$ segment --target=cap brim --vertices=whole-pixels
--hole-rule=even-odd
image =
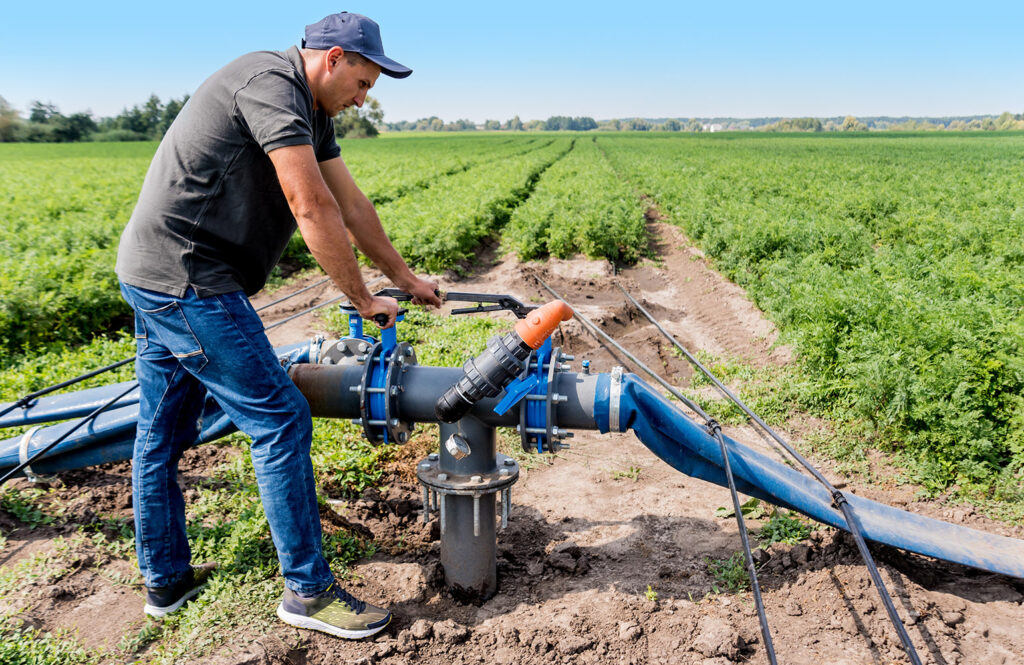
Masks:
[[[388,76],[399,79],[408,77],[412,73],[411,69],[383,55],[361,53],[362,56],[380,66],[382,73]]]

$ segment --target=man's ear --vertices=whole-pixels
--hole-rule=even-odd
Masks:
[[[345,55],[344,51],[341,47],[335,46],[327,51],[326,58],[327,70],[329,74],[334,68],[336,68]]]

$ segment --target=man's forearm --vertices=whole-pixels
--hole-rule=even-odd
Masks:
[[[360,196],[358,201],[347,207],[343,212],[346,226],[356,245],[371,261],[387,275],[396,286],[402,288],[416,278],[414,274],[392,244],[384,230],[374,206],[364,196]]]
[[[348,296],[353,306],[359,309],[368,306],[371,295],[366,287],[356,258],[348,239],[339,210],[327,208],[311,212],[297,219],[304,241],[319,264],[340,289]]]

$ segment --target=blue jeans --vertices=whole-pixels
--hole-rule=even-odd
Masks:
[[[206,396],[213,398],[237,427],[251,438],[251,455],[259,490],[287,587],[304,595],[324,590],[335,580],[322,554],[321,529],[310,453],[312,426],[308,403],[281,367],[252,306],[241,291],[202,298],[190,289],[182,299],[121,283],[122,294],[134,311],[137,347],[136,370],[141,390],[132,472],[137,556],[146,587],[168,587],[190,569],[191,553],[186,534],[184,499],[177,482],[177,465],[185,449],[195,442]]]

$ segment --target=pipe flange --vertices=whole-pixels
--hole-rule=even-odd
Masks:
[[[385,412],[386,426],[390,441],[404,443],[408,440],[416,423],[402,420],[399,416],[399,398],[404,389],[401,383],[402,375],[406,372],[408,367],[418,364],[414,349],[410,343],[402,342],[397,344],[391,356],[385,378]]]
[[[333,342],[324,349],[319,360],[320,364],[343,365],[355,365],[359,363],[359,358],[367,355],[371,348],[371,343],[360,338],[346,337]]]
[[[378,357],[383,351],[383,342],[376,342],[365,356],[365,367],[360,387],[360,421],[365,437],[372,443],[385,443],[387,438],[385,412],[374,414],[372,409],[375,405],[373,397],[382,394],[385,388],[375,385],[380,380],[378,376],[380,371]],[[386,405],[386,400],[376,403],[382,406]],[[386,412],[386,408],[380,410]]]
[[[510,487],[518,481],[520,468],[517,462],[511,457],[498,453],[496,456],[497,466],[494,471],[488,473],[456,474],[441,470],[439,459],[425,458],[417,464],[417,477],[420,483],[442,495],[479,496],[498,493]]]
[[[549,452],[555,453],[562,447],[556,435],[559,431],[555,422],[555,412],[553,398],[555,394],[554,389],[561,360],[561,347],[554,347],[549,360],[548,374],[545,398],[545,415],[546,441]]]

